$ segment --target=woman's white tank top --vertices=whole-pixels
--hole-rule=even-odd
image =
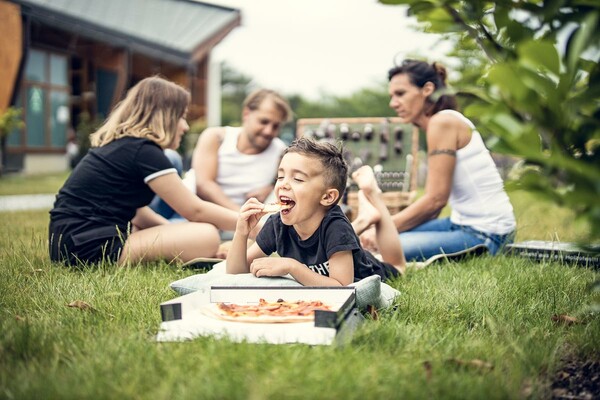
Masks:
[[[503,181],[491,156],[474,124],[462,114],[454,110],[444,110],[439,113],[446,113],[454,115],[466,123],[472,130],[471,140],[466,146],[456,151],[456,164],[453,177],[453,182],[449,202],[452,209],[451,222],[461,225],[466,225],[483,232],[502,235],[514,231],[516,224],[513,209],[508,196],[504,189]]]

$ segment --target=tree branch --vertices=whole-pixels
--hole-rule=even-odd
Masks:
[[[476,29],[466,23],[457,10],[446,4],[443,7],[450,15],[456,23],[465,28],[468,34],[475,40],[477,44],[484,52],[489,59],[494,62],[497,61],[496,55],[491,53],[487,47],[483,42]],[[486,37],[492,44],[495,50],[501,50],[502,48],[493,38],[490,33],[486,30],[481,21],[477,21],[480,28],[484,33]]]

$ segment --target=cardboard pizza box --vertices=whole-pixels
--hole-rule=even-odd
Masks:
[[[210,291],[198,291],[160,304],[162,321],[157,337],[157,341],[182,341],[204,336],[224,338],[237,342],[268,343],[278,344],[293,343],[303,343],[311,345],[327,345],[346,342],[364,319],[356,307],[354,287],[235,287],[213,286]],[[204,312],[204,308],[216,303],[250,304],[258,302],[260,298],[270,301],[281,299],[286,301],[309,300],[319,300],[331,306],[331,311],[316,311],[314,320],[306,322],[280,323],[255,323],[226,321]]]
[[[584,248],[574,243],[548,241],[530,240],[506,245],[504,251],[509,254],[526,258],[536,261],[558,261],[567,264],[571,264],[590,267],[591,268],[600,268],[600,245],[591,245]]]

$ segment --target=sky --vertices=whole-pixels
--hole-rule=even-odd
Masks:
[[[414,28],[416,21],[406,16],[406,7],[382,5],[374,0],[202,0],[206,2],[241,9],[242,25],[236,28],[214,48],[211,57],[216,61],[224,61],[237,70],[253,78],[258,86],[277,90],[286,95],[299,94],[311,99],[316,99],[324,93],[340,96],[348,95],[359,89],[373,86],[380,82],[385,82],[387,72],[394,64],[394,60],[401,60],[408,55],[418,54],[433,60],[444,55],[444,45],[439,43],[436,36],[419,32]]]

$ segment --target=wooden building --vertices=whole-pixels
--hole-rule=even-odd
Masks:
[[[68,132],[77,126],[83,113],[97,119],[103,119],[114,105],[122,99],[128,88],[143,78],[157,74],[174,81],[189,89],[192,96],[189,118],[193,120],[207,115],[210,51],[241,22],[240,10],[189,0],[0,0],[0,115],[10,106],[22,108],[25,128],[10,134],[6,141],[5,170],[32,172],[66,169],[65,146]]]

